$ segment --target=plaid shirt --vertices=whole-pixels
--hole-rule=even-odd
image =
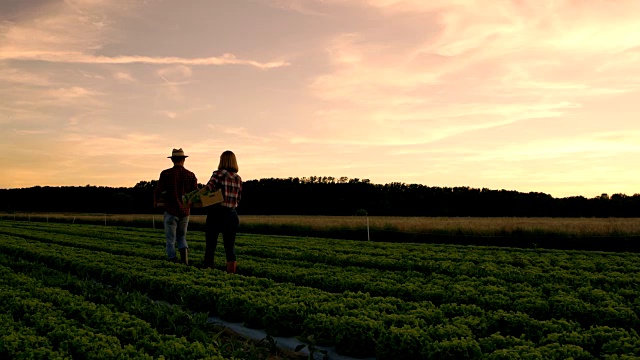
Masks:
[[[209,181],[206,185],[210,190],[221,189],[224,200],[221,204],[222,205],[233,209],[237,207],[241,198],[242,190],[242,179],[237,173],[226,170],[215,170],[213,173]]]
[[[161,171],[157,187],[154,194],[157,200],[162,192],[166,192],[164,197],[165,201],[164,209],[170,214],[175,216],[182,217],[190,215],[190,209],[183,206],[182,199],[182,195],[197,189],[197,180],[195,174],[182,166],[176,165],[172,168]]]

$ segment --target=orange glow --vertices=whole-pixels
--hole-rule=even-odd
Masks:
[[[374,183],[400,182],[439,186],[466,186],[544,192],[557,197],[580,195],[592,197],[605,193],[635,194],[640,171],[634,163],[640,152],[640,125],[637,108],[640,86],[640,2],[631,0],[614,2],[459,0],[312,0],[203,2],[187,9],[178,1],[121,3],[104,0],[48,1],[0,4],[0,164],[4,170],[0,188],[71,185],[134,186],[138,181],[156,179],[162,169],[171,166],[166,157],[171,148],[183,147],[190,155],[186,164],[203,182],[215,168],[220,153],[230,148],[237,154],[244,178],[327,176],[369,179]]]

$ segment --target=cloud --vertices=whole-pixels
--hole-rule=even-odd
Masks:
[[[459,136],[466,133],[507,126],[524,134],[539,121],[555,118],[570,119],[571,126],[580,127],[580,120],[574,114],[587,112],[591,105],[607,99],[640,91],[640,77],[635,71],[640,25],[628,11],[640,5],[622,1],[608,8],[605,4],[564,1],[518,2],[363,0],[359,4],[375,8],[388,33],[398,33],[414,26],[421,36],[413,36],[402,41],[390,41],[386,34],[374,29],[363,29],[334,36],[324,45],[328,70],[310,79],[308,88],[321,102],[320,111],[315,113],[313,135],[294,137],[296,143],[348,144],[400,146],[404,144],[423,144]],[[322,0],[332,4],[347,5],[346,1]]]
[[[20,135],[39,135],[51,133],[51,130],[38,130],[18,129],[14,129],[14,133]]]
[[[41,121],[45,120],[49,117],[47,113],[39,110],[33,109],[28,109],[14,104],[4,105],[0,102],[0,124],[11,124],[22,123],[26,121],[32,121],[38,119]]]
[[[191,81],[185,81],[181,79],[189,78],[192,76],[192,72],[191,68],[183,65],[177,65],[179,66],[165,67],[156,71],[157,75],[162,79],[164,83],[162,89],[158,90],[159,94],[161,93],[170,99],[176,101],[183,101],[184,97],[179,87],[183,85],[191,84]]]
[[[162,115],[172,119],[181,118],[185,118],[195,113],[210,110],[216,108],[210,104],[201,105],[197,106],[189,107],[182,109],[169,111],[167,110],[159,110],[158,113]]]
[[[86,78],[99,80],[103,80],[106,78],[102,75],[85,71],[79,71],[82,76]]]
[[[640,3],[629,1],[602,1],[322,0],[252,1],[255,6],[202,2],[199,9],[223,9],[215,26],[205,11],[166,17],[179,4],[163,1],[144,8],[143,1],[36,1],[45,4],[36,11],[21,2],[19,8],[5,13],[6,3],[0,4],[0,122],[7,130],[0,138],[5,153],[20,147],[32,166],[42,169],[41,184],[92,182],[120,185],[154,177],[169,164],[166,157],[172,146],[186,148],[191,155],[189,165],[202,176],[216,167],[219,154],[230,146],[238,155],[245,178],[304,176],[330,174],[384,181],[405,181],[543,190],[544,181],[569,191],[587,186],[604,187],[638,172],[629,167],[637,153],[635,98],[639,95],[640,23],[635,19]],[[17,167],[15,173],[30,176],[27,169]],[[256,71],[288,66],[287,71]],[[296,56],[283,57],[274,52],[283,50]]]
[[[162,77],[178,77],[187,78],[192,76],[193,72],[191,68],[183,65],[178,66],[162,68],[157,70],[157,74]]]
[[[161,111],[161,113],[169,118],[174,119],[176,118],[178,114],[176,112],[166,111]]]
[[[316,128],[312,136],[298,136],[295,141],[299,143],[337,143],[348,144],[398,146],[409,144],[425,144],[470,132],[499,127],[530,124],[537,119],[558,118],[582,108],[580,102],[558,101],[552,98],[546,99],[542,97],[517,101],[496,98],[480,101],[470,94],[459,93],[460,99],[451,99],[446,94],[440,95],[430,94],[422,98],[418,96],[413,97],[403,94],[402,90],[390,86],[375,93],[364,91],[359,94],[355,91],[349,98],[331,100],[334,104],[330,110],[319,111],[315,115]],[[436,93],[438,86],[430,88]]]
[[[295,12],[306,15],[319,16],[325,17],[329,15],[324,12],[317,10],[316,8],[319,3],[317,2],[305,0],[278,0],[274,1],[270,0],[262,0],[266,5],[288,11]]]
[[[116,136],[104,136],[86,133],[78,134],[73,133],[64,135],[63,139],[66,145],[80,151],[81,157],[129,156],[157,155],[166,152],[164,142],[164,137],[155,133],[136,133],[124,134]]]
[[[99,26],[84,13],[80,13],[69,7],[66,3],[60,2],[50,6],[49,11],[45,13],[39,13],[32,18],[25,18],[10,22],[5,22],[0,31],[0,37],[2,41],[0,47],[0,59],[33,59],[33,56],[46,56],[46,54],[63,54],[68,52],[72,53],[81,49],[99,49],[107,39],[103,26]]]
[[[132,75],[126,72],[116,72],[115,74],[114,72],[114,77],[118,80],[120,80],[126,82],[135,82],[136,80]]]
[[[268,143],[274,140],[266,136],[259,136],[251,134],[247,128],[241,127],[232,127],[219,125],[209,124],[206,126],[215,134],[222,134],[232,136],[239,139],[245,140],[249,140],[253,142],[264,143]]]
[[[266,69],[288,66],[288,62],[281,60],[268,62],[240,58],[228,52],[219,56],[186,58],[178,56],[158,57],[139,55],[106,56],[98,54],[103,47],[114,42],[114,19],[128,14],[132,9],[140,7],[140,2],[127,3],[104,1],[74,1],[68,0],[60,3],[51,3],[46,13],[35,13],[33,18],[25,17],[16,21],[5,21],[0,28],[0,60],[31,61],[77,64],[141,64],[164,65],[213,66],[230,65],[243,65]]]
[[[47,74],[39,74],[32,71],[16,68],[12,68],[4,67],[0,66],[0,82],[5,82],[14,85],[23,85],[40,87],[44,87],[52,85],[52,82],[50,78]]]
[[[66,107],[72,105],[83,107],[99,106],[101,103],[97,98],[103,94],[99,92],[79,86],[69,86],[71,87],[48,88],[38,92],[30,92],[29,98],[23,98],[19,100],[15,100],[13,104],[25,109],[37,109],[45,107]]]
[[[218,57],[194,58],[170,57],[128,56],[120,56],[114,57],[93,55],[76,52],[39,51],[35,50],[26,51],[16,50],[12,50],[0,52],[0,60],[25,60],[51,62],[92,64],[134,64],[138,63],[158,65],[165,65],[176,64],[197,66],[220,65],[246,65],[264,69],[268,69],[280,67],[289,66],[289,62],[283,61],[260,62],[255,60],[239,59],[234,55],[228,53]]]
[[[640,46],[633,48],[617,53],[615,57],[595,70],[598,72],[603,72],[614,71],[618,69],[623,69],[623,70],[640,62]]]

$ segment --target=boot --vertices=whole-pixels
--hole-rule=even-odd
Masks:
[[[188,248],[181,248],[183,249],[179,249],[180,255],[180,263],[182,263],[188,266],[189,265],[188,256]]]
[[[203,269],[210,269],[214,267],[214,261],[213,259],[209,260],[205,259],[203,263]]]
[[[172,257],[174,258],[169,258],[168,260],[173,263],[177,263],[178,262],[178,258],[176,257]]]
[[[229,262],[229,260],[226,264],[227,269],[227,273],[235,274],[236,272],[236,267],[237,263],[238,262],[234,261]]]

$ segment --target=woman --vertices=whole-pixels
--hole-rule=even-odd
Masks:
[[[222,194],[224,199],[222,203],[211,206],[207,208],[207,213],[205,229],[205,237],[206,243],[204,261],[204,268],[212,268],[214,265],[214,258],[217,241],[219,234],[222,233],[224,247],[226,255],[227,273],[236,273],[236,265],[235,240],[238,227],[239,221],[236,209],[241,198],[242,190],[242,178],[237,174],[239,170],[235,154],[231,151],[226,150],[221,155],[218,170],[214,171],[206,186],[211,190],[221,189]]]

